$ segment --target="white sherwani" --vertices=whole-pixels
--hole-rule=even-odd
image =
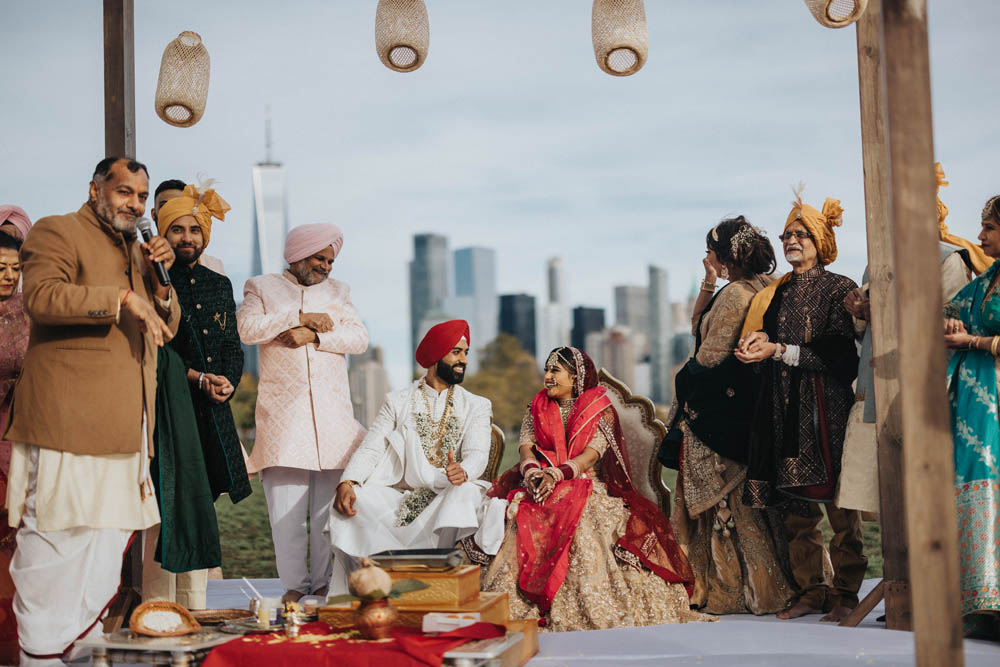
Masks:
[[[458,540],[477,532],[481,520],[483,495],[490,483],[478,479],[485,470],[490,454],[492,409],[490,401],[456,386],[453,397],[453,414],[459,423],[459,459],[470,480],[456,487],[449,482],[443,468],[434,467],[426,457],[415,417],[426,415],[429,403],[434,421],[441,420],[446,407],[448,390],[439,393],[417,381],[407,388],[388,394],[366,437],[344,471],[342,479],[358,482],[356,489],[355,516],[347,517],[332,509],[328,526],[338,565],[330,587],[331,594],[344,591],[346,585],[344,556],[363,557],[386,550],[449,547]],[[417,489],[433,489],[437,495],[408,525],[398,525],[398,515],[406,497]],[[477,543],[494,541],[477,535]],[[502,540],[502,524],[497,532]]]

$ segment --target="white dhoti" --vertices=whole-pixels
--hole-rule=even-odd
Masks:
[[[177,603],[190,610],[206,609],[207,599],[208,569],[201,569],[178,573],[171,572],[162,568],[159,562],[155,561],[155,550],[160,531],[159,525],[143,531],[142,601],[165,600]]]
[[[123,555],[134,532],[159,522],[156,500],[150,496],[141,500],[137,481],[143,464],[142,453],[104,456],[77,455],[15,443],[12,448],[10,484],[7,499],[12,525],[20,524],[16,539],[17,547],[10,569],[16,590],[13,602],[22,654],[22,665],[60,664],[59,656],[70,650],[76,640],[93,631],[118,592]]]
[[[325,531],[332,501],[343,471],[339,469],[318,471],[281,467],[268,467],[259,472],[268,507],[278,575],[285,589],[310,594],[328,585],[331,575],[331,547]]]

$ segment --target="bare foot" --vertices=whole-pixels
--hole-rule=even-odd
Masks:
[[[775,615],[779,619],[785,620],[797,618],[807,615],[822,613],[822,610],[813,608],[804,603],[799,602]]]
[[[287,590],[281,598],[281,602],[284,604],[290,602],[297,602],[302,596],[303,598],[303,593],[296,590]]]
[[[834,607],[831,611],[820,619],[821,622],[833,622],[838,623],[844,620],[851,613],[852,609],[839,605]]]

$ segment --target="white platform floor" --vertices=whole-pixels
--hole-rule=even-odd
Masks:
[[[821,667],[847,665],[914,665],[914,644],[912,633],[887,630],[874,620],[884,612],[880,604],[858,628],[846,628],[819,622],[819,615],[781,622],[773,616],[760,617],[737,615],[723,617],[717,622],[564,633],[542,633],[540,641],[540,653],[528,664],[534,666],[585,665],[589,667],[612,665],[639,667],[668,664],[673,665],[801,667]],[[246,607],[246,599],[240,591],[242,580],[211,580],[208,589],[209,607]],[[1000,643],[965,640],[965,664],[970,667],[1000,666]],[[280,596],[283,591],[278,579],[265,579],[252,582],[264,596]],[[868,592],[877,582],[869,579],[862,588],[862,595]]]

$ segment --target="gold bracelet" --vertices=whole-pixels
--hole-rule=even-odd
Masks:
[[[991,347],[990,348],[992,356],[996,357],[998,353],[998,344],[1000,344],[1000,337],[994,336],[992,339]]]

